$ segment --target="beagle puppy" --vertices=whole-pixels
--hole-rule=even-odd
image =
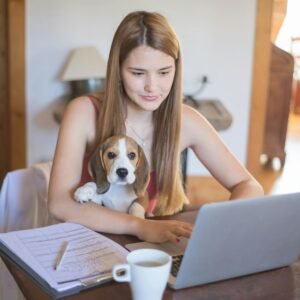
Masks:
[[[98,146],[90,161],[89,168],[91,175],[95,182],[89,182],[77,189],[74,194],[75,200],[80,203],[84,203],[90,201],[97,203],[118,211],[128,213],[143,218],[145,217],[145,212],[147,208],[148,202],[145,196],[147,187],[150,177],[149,165],[142,148],[130,137],[121,135],[117,135],[109,138],[102,144]]]

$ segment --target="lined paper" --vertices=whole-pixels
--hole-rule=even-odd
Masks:
[[[127,250],[104,236],[78,224],[68,223],[61,223],[46,227],[0,234],[0,239],[11,251],[17,255],[38,274],[47,281],[49,285],[59,291],[65,290],[81,284],[80,279],[87,278],[104,273],[110,272],[115,264],[126,261]],[[69,244],[68,248],[61,265],[59,269],[55,271],[55,263],[62,246],[66,240]]]

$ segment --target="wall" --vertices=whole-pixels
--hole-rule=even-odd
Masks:
[[[288,0],[286,17],[285,18],[281,28],[275,42],[276,45],[282,49],[288,52],[290,52],[291,48],[291,38],[294,37],[300,37],[300,22],[299,18],[300,4],[299,0]],[[297,53],[300,53],[300,47],[296,48]]]
[[[203,98],[220,99],[233,116],[234,121],[229,129],[220,133],[221,136],[242,163],[246,161],[252,68],[255,26],[255,0],[213,0],[209,1],[201,0],[167,0],[163,1],[157,0],[106,1],[102,0],[27,0],[26,9],[27,60],[26,77],[27,99],[28,165],[38,162],[52,159],[59,126],[52,117],[53,111],[58,104],[60,98],[68,92],[68,86],[58,79],[67,57],[71,50],[77,47],[95,45],[106,59],[114,31],[122,18],[130,11],[140,9],[160,12],[169,18],[178,35],[182,45],[184,64],[184,92],[189,93],[197,90],[201,76],[207,75],[210,83],[200,96]],[[188,175],[194,175],[206,174],[205,170],[190,154],[188,165]]]

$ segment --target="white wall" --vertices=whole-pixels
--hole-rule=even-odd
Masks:
[[[298,0],[288,0],[287,7],[287,12],[284,21],[277,37],[276,40],[275,44],[282,49],[288,52],[290,52],[291,48],[291,38],[294,37],[300,37],[300,22],[299,17],[300,5],[300,1]],[[297,53],[300,53],[300,47],[297,47]]]
[[[114,31],[121,20],[128,12],[140,9],[159,12],[168,17],[176,31],[182,44],[184,63],[184,89],[186,93],[195,91],[199,85],[199,79],[204,75],[208,76],[210,83],[200,97],[221,100],[233,116],[234,121],[229,129],[220,133],[225,142],[242,162],[245,163],[247,146],[249,112],[255,25],[255,0],[184,0],[151,0],[133,0],[129,1],[117,0],[108,1],[102,0],[26,0],[26,20],[27,66],[26,70],[27,80],[27,99],[28,165],[38,162],[52,159],[58,131],[58,126],[52,117],[52,113],[59,98],[67,92],[67,85],[59,81],[59,75],[70,51],[77,47],[94,45],[98,47],[103,56],[107,59],[110,45]],[[190,156],[187,172],[191,175],[206,174],[205,170]]]

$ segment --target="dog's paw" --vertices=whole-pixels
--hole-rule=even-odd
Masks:
[[[144,219],[145,217],[145,210],[143,206],[137,202],[135,201],[129,208],[128,213],[131,215],[133,215],[140,218]]]
[[[146,217],[151,218],[155,217],[155,215],[154,214],[150,212],[146,212]]]
[[[76,189],[74,196],[75,200],[80,203],[85,203],[90,201],[94,201],[95,197],[96,197],[97,189],[96,183],[92,182],[89,182],[84,185]]]

